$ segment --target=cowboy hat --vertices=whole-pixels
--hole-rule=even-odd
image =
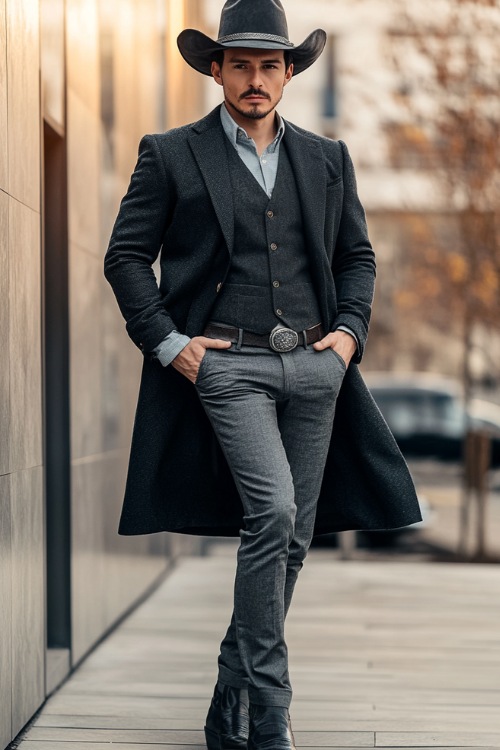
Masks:
[[[278,50],[287,50],[293,54],[294,74],[304,71],[320,56],[326,43],[327,34],[320,28],[312,32],[301,45],[296,46],[288,39],[288,27],[284,9],[280,0],[227,0],[222,10],[218,38],[216,42],[198,30],[190,29],[182,31],[177,40],[179,51],[188,64],[200,73],[211,76],[211,63],[216,52],[233,47]]]

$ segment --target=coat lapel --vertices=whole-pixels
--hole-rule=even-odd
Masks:
[[[207,188],[225,239],[229,254],[232,254],[234,239],[234,212],[231,185],[226,147],[224,140],[225,136],[220,120],[220,107],[218,107],[205,118],[194,126],[189,137],[189,142]]]
[[[325,220],[326,190],[327,176],[324,156],[320,141],[301,134],[291,124],[287,122],[284,136],[289,155],[294,171],[302,204],[308,239],[316,245],[322,245],[322,239]]]
[[[331,289],[333,278],[324,242],[324,235],[327,189],[327,174],[324,154],[319,140],[302,134],[287,122],[284,139],[293,168],[301,203],[308,250],[310,254],[311,270],[319,301],[323,320],[326,326],[330,327],[332,314],[328,301],[331,297]]]

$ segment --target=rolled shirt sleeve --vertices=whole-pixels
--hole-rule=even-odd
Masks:
[[[191,339],[187,336],[175,330],[174,330],[165,337],[153,351],[156,359],[158,359],[162,366],[167,367],[184,348],[190,343]]]

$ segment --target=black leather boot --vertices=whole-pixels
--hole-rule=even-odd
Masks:
[[[217,683],[214,692],[206,720],[205,731],[206,743],[209,750],[246,750],[247,746],[249,726],[248,705],[248,693],[246,689],[235,688]]]
[[[250,723],[248,746],[248,750],[296,750],[294,739],[291,726],[288,708],[275,706],[262,706],[251,704],[249,709]]]

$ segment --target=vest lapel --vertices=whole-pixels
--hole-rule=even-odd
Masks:
[[[201,172],[222,230],[229,254],[231,257],[234,241],[234,215],[231,183],[229,173],[229,167],[224,140],[225,136],[219,117],[219,107],[202,121],[202,126],[192,130],[189,136],[190,145]]]
[[[324,233],[327,190],[327,174],[324,156],[320,141],[301,134],[287,121],[284,137],[295,176],[302,207],[306,244],[310,253],[311,272],[315,285],[324,324],[328,327],[332,324],[328,301],[331,297],[331,287],[334,282],[324,243]]]

